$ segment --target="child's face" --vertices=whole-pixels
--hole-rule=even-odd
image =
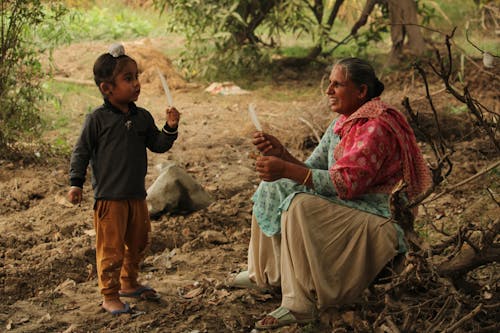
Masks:
[[[115,105],[123,106],[127,106],[131,102],[137,101],[140,93],[140,84],[138,78],[138,70],[137,65],[133,61],[129,61],[119,73],[115,76],[114,84],[110,86],[110,91],[108,94],[108,98],[111,103]]]

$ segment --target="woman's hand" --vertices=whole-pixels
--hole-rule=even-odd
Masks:
[[[274,181],[283,178],[285,173],[286,167],[286,162],[281,159],[274,156],[259,156],[256,161],[256,170],[258,173],[260,178],[265,181]]]
[[[179,123],[180,118],[180,114],[178,110],[175,107],[171,106],[166,109],[166,113],[167,123],[169,127],[173,128],[177,128]]]
[[[284,146],[281,143],[277,138],[269,134],[259,131],[260,132],[255,132],[253,138],[252,142],[261,153],[266,156],[275,156],[281,158],[283,157],[285,150]]]
[[[81,202],[82,200],[82,189],[78,187],[74,186],[72,186],[68,192],[67,196],[69,201],[73,204],[77,204]]]

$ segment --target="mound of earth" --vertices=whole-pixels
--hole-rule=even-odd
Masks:
[[[164,55],[150,39],[143,39],[135,41],[123,43],[126,53],[137,61],[140,75],[139,78],[144,91],[152,94],[163,93],[163,89],[158,74],[158,70],[163,73],[169,85],[169,89],[179,89],[193,87],[193,84],[189,84],[178,72],[170,59]],[[46,66],[51,66],[56,80],[67,81],[76,83],[94,85],[92,70],[93,64],[99,55],[106,53],[110,44],[101,42],[83,42],[74,44],[54,50],[51,62],[48,57],[43,61]]]

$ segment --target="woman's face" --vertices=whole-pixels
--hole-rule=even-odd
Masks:
[[[366,85],[362,85],[361,87],[357,87],[347,76],[346,70],[343,67],[336,65],[332,70],[329,78],[330,82],[326,92],[329,100],[329,104],[332,111],[344,115],[349,115],[356,111],[364,102],[366,97],[367,91]]]

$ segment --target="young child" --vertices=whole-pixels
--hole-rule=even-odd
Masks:
[[[180,114],[173,106],[166,109],[166,122],[161,132],[157,127],[151,114],[146,110],[135,105],[140,93],[137,62],[125,54],[122,44],[113,44],[108,53],[102,54],[95,62],[93,70],[95,82],[104,98],[104,104],[98,107],[86,117],[81,134],[72,153],[69,172],[71,187],[68,193],[68,200],[74,204],[81,202],[87,166],[90,162],[92,173],[92,184],[95,198],[94,211],[94,225],[96,232],[96,256],[99,287],[104,299],[101,307],[114,315],[131,312],[129,305],[120,301],[120,296],[147,299],[158,299],[159,295],[155,290],[147,286],[139,285],[137,281],[140,261],[142,260],[149,242],[151,227],[146,201],[145,177],[147,170],[147,155],[146,148],[157,153],[163,153],[170,149],[177,138],[177,130]]]

